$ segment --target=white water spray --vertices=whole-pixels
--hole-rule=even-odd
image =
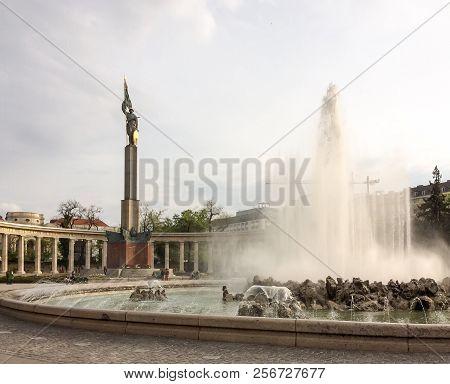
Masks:
[[[432,277],[438,279],[448,275],[448,269],[440,256],[435,254],[425,254],[411,249],[411,219],[409,189],[405,186],[403,190],[395,192],[356,193],[348,153],[346,132],[339,115],[339,102],[335,86],[331,83],[324,98],[320,118],[319,133],[315,155],[312,160],[312,174],[308,192],[309,206],[303,205],[300,199],[293,207],[292,203],[279,211],[276,228],[272,228],[274,239],[270,240],[276,245],[271,249],[264,250],[245,258],[253,264],[253,272],[282,279],[321,279],[328,275],[346,278],[359,277],[376,280],[401,279],[407,280],[414,277]],[[264,265],[255,265],[253,260],[263,261]]]

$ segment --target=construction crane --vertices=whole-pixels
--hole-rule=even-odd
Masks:
[[[368,195],[370,192],[370,186],[371,186],[380,182],[380,179],[371,179],[369,178],[371,177],[367,176],[365,181],[357,182],[353,181],[353,173],[352,176],[352,183],[353,185],[357,185],[366,184],[366,190]]]
[[[370,186],[380,183],[380,179],[372,179],[371,180],[369,176],[367,176],[365,181],[358,182],[353,180],[353,173],[352,176],[352,180],[351,184],[354,185],[361,185],[365,184],[367,193],[368,195],[370,192]],[[286,184],[288,183],[276,182],[266,181],[265,183],[266,185],[277,184]],[[315,182],[306,180],[307,181],[303,181],[299,184],[315,184],[313,183]]]

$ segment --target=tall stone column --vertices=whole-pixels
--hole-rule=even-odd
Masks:
[[[57,274],[58,272],[57,260],[58,252],[58,243],[59,239],[57,238],[52,238],[52,272],[53,274]]]
[[[2,273],[6,273],[8,270],[8,251],[9,245],[8,241],[9,239],[8,234],[3,234],[2,237],[2,267],[1,271]]]
[[[137,162],[138,164],[137,146],[130,144],[125,147],[125,164],[124,181],[125,179],[124,188],[124,198],[121,203],[121,227],[128,231],[134,230],[139,231],[139,201],[137,198]]]
[[[165,254],[164,252],[165,258],[165,268],[169,268],[170,261],[169,258],[169,249],[170,251],[169,245],[170,247],[169,242],[166,242],[165,245]]]
[[[228,271],[235,273],[236,271],[236,244],[234,241],[228,244]]]
[[[42,274],[41,267],[41,263],[42,239],[41,237],[36,237],[35,242],[35,274],[38,275]]]
[[[107,265],[107,258],[108,242],[104,240],[102,244],[102,268],[106,267]]]
[[[226,243],[225,241],[221,241],[219,244],[219,264],[218,262],[219,268],[219,272],[224,272],[226,268],[225,267],[225,251]]]
[[[213,261],[214,263],[213,252],[214,243],[211,241],[208,242],[208,243],[208,263],[207,272],[210,274],[214,272]]]
[[[198,272],[199,270],[199,253],[198,255],[199,248],[199,244],[196,240],[194,243],[194,272]]]
[[[18,236],[17,248],[18,256],[18,269],[17,273],[20,274],[25,274],[24,265],[24,237],[22,236]]]
[[[74,252],[75,240],[73,239],[69,239],[69,246],[68,265],[68,273],[72,273],[74,270]]]
[[[179,242],[179,270],[180,272],[184,272],[184,258],[185,260],[184,245],[185,245],[184,242]]]
[[[231,245],[229,241],[225,241],[227,242],[224,242],[224,250],[222,260],[222,271],[226,272],[230,272],[231,270],[232,256],[232,252]]]
[[[91,261],[91,240],[86,240],[85,243],[85,247],[84,251],[85,255],[85,269],[88,270],[90,269]]]

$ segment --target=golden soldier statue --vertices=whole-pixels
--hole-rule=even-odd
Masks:
[[[129,96],[128,92],[128,88],[127,83],[125,78],[124,81],[124,100],[122,104],[122,110],[126,117],[126,127],[128,138],[128,143],[131,145],[137,145],[138,141],[139,134],[138,125],[138,117],[134,113],[134,111],[132,107],[132,103]]]

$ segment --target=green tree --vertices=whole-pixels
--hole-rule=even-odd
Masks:
[[[214,200],[210,200],[208,201],[207,201],[204,208],[206,212],[208,225],[208,231],[211,232],[212,230],[212,222],[216,216],[219,217],[223,212],[223,208],[218,206]]]
[[[205,232],[208,228],[208,217],[206,209],[201,209],[196,211],[189,209],[188,210],[182,211],[181,214],[175,214],[172,219],[172,232]]]
[[[100,218],[99,214],[102,212],[102,208],[92,205],[86,208],[81,203],[76,200],[68,200],[60,203],[57,209],[57,218],[60,219],[59,225],[64,228],[73,228],[76,219],[86,218],[90,230],[93,227],[98,228],[96,224]],[[62,258],[62,262],[67,265],[69,249],[69,240],[66,238],[61,238],[58,247]]]
[[[430,196],[425,198],[422,203],[418,205],[416,213],[417,223],[419,227],[424,234],[434,234],[443,236],[447,238],[449,237],[450,217],[450,204],[446,197],[442,192],[441,185],[441,180],[442,176],[436,165],[433,171],[433,181],[429,183],[432,188]]]
[[[144,203],[145,204],[141,204],[140,211],[140,227],[141,231],[146,232],[163,232],[164,220],[162,216],[164,211],[162,210],[158,210],[152,209],[149,205]]]
[[[74,200],[66,200],[68,201],[61,202],[58,207],[57,212],[61,221],[60,225],[64,228],[72,228],[74,223],[75,219],[83,217],[86,210],[78,201]]]
[[[98,228],[97,224],[100,219],[100,213],[103,211],[102,208],[98,207],[94,205],[90,205],[90,206],[84,209],[82,209],[82,213],[84,217],[88,222],[88,229],[90,229],[93,227],[95,227],[97,231],[99,229]]]

